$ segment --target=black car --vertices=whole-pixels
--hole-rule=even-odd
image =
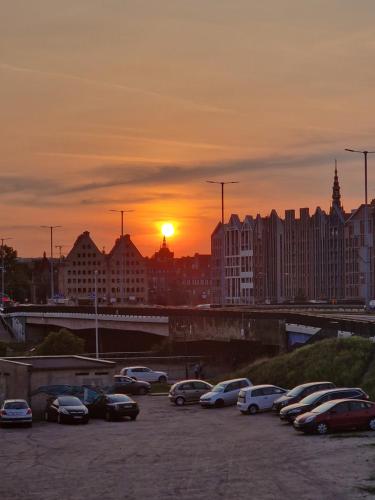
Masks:
[[[145,381],[135,380],[131,377],[120,375],[114,376],[114,384],[106,388],[105,392],[113,394],[123,394],[140,395],[144,395],[150,392],[151,388],[151,384]]]
[[[336,387],[332,382],[322,382],[314,382],[302,384],[294,388],[281,397],[274,401],[272,408],[272,411],[279,413],[282,408],[291,404],[298,402],[307,396],[315,392],[322,390],[327,390]]]
[[[91,417],[104,418],[108,421],[115,419],[119,419],[124,417],[128,417],[132,420],[136,419],[139,413],[139,408],[137,403],[132,399],[130,397],[123,394],[107,394],[101,396],[87,406]]]
[[[65,395],[66,396],[60,396],[48,402],[45,412],[45,421],[55,421],[61,424],[66,423],[80,422],[86,424],[89,422],[89,412],[87,408],[77,397]]]
[[[280,419],[286,421],[293,422],[297,416],[310,411],[320,405],[328,401],[339,399],[355,399],[366,400],[370,398],[361,388],[337,388],[336,389],[332,389],[315,392],[304,398],[300,401],[282,408],[279,415]]]

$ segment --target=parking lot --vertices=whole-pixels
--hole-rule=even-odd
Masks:
[[[3,499],[46,500],[146,499],[161,500],[175,499],[288,499],[292,498],[315,499],[342,499],[367,498],[371,487],[375,487],[375,433],[368,432],[329,436],[304,436],[269,413],[252,416],[241,415],[235,407],[220,409],[201,409],[198,404],[179,408],[171,406],[166,396],[145,396],[137,398],[142,410],[137,421],[111,422],[92,419],[88,425],[59,425],[54,423],[36,422],[32,428],[1,428],[1,495]]]

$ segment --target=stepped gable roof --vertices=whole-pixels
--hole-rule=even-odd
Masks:
[[[102,253],[98,248],[95,243],[92,239],[89,231],[85,231],[79,235],[74,243],[72,248],[66,257],[66,259],[68,259],[76,248],[78,246],[81,244],[89,244],[91,245],[93,250],[99,254],[102,255]]]
[[[143,258],[141,254],[133,242],[132,242],[129,234],[125,234],[124,236],[119,236],[121,237],[117,238],[113,247],[107,256],[108,259],[111,259],[115,253],[119,252],[120,253],[125,251],[126,249],[131,248],[136,251],[137,255]]]

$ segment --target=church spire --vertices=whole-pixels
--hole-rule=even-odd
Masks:
[[[341,208],[342,208],[341,203],[340,184],[339,183],[337,169],[337,161],[335,158],[335,166],[334,181],[332,191],[332,206],[336,205],[336,207]]]

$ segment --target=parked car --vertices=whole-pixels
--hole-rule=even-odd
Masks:
[[[108,394],[100,397],[92,403],[88,404],[89,413],[91,417],[104,418],[108,421],[115,419],[120,419],[124,417],[128,417],[132,420],[136,419],[139,413],[139,408],[137,403],[131,398],[123,394]]]
[[[178,406],[182,406],[186,403],[199,402],[201,396],[212,390],[213,386],[207,382],[200,380],[191,379],[193,380],[187,380],[181,381],[177,383],[172,386],[169,393],[169,397],[170,401]]]
[[[135,380],[130,377],[122,375],[115,375],[114,378],[114,383],[112,386],[105,388],[105,393],[120,394],[143,395],[148,393],[151,389],[151,383],[139,380]]]
[[[20,399],[10,399],[4,401],[1,407],[0,412],[0,425],[11,424],[25,424],[30,427],[32,426],[32,411],[28,404],[26,400]]]
[[[168,381],[168,376],[166,372],[159,371],[155,371],[146,367],[137,366],[133,367],[127,367],[123,368],[120,372],[121,375],[125,375],[134,379],[135,380],[142,380],[148,382],[157,382],[164,383]]]
[[[219,383],[213,387],[211,391],[200,397],[200,403],[202,407],[221,407],[236,404],[240,390],[246,387],[253,386],[249,379],[245,378],[240,378],[238,379],[227,380]]]
[[[340,399],[353,399],[368,400],[369,396],[360,388],[337,388],[327,390],[319,391],[309,395],[297,403],[292,404],[285,407],[280,410],[279,416],[281,420],[292,422],[297,416],[310,411],[316,407],[328,401]]]
[[[278,413],[282,408],[291,404],[296,403],[303,399],[305,397],[315,392],[322,390],[326,390],[337,387],[331,382],[326,382],[322,381],[320,382],[312,382],[299,385],[295,387],[291,390],[281,397],[275,400],[272,407],[273,411]]]
[[[325,434],[330,431],[360,428],[367,429],[375,431],[375,403],[363,400],[342,399],[326,402],[310,411],[298,416],[293,423],[295,429],[307,433],[314,433]]]
[[[60,396],[55,399],[48,402],[45,412],[45,421],[55,421],[60,424],[65,423],[81,422],[87,424],[89,420],[89,414],[88,409],[76,396],[69,396]]]
[[[247,388],[241,389],[238,396],[237,407],[243,414],[254,414],[260,411],[271,410],[274,401],[287,392],[287,390],[273,385],[258,385]]]

